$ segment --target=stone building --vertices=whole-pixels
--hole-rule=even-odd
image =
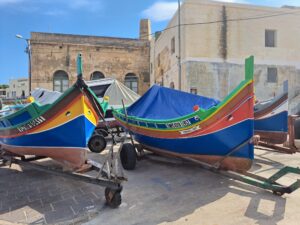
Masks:
[[[255,55],[255,90],[257,99],[264,100],[271,98],[277,93],[281,91],[283,81],[289,79],[289,91],[290,113],[300,112],[300,47],[299,43],[300,37],[300,19],[299,8],[284,6],[280,8],[258,6],[242,4],[218,2],[206,0],[184,0],[181,6],[180,14],[181,20],[180,26],[181,36],[181,54],[182,78],[181,82],[182,90],[212,97],[222,99],[244,78],[244,59],[251,55]],[[151,42],[151,66],[151,84],[159,83],[167,87],[179,88],[178,57],[178,12],[176,12],[168,25],[166,30],[156,35]]]
[[[6,97],[9,98],[26,98],[29,94],[29,82],[27,78],[19,78],[17,79],[10,79],[9,82],[9,86],[6,90]]]
[[[124,83],[130,88],[142,95],[149,87],[150,82],[149,69],[150,45],[150,21],[146,19],[140,21],[140,38],[138,39],[78,35],[47,33],[32,32],[30,40],[31,42],[32,61],[31,66],[32,89],[39,87],[62,92],[72,85],[76,80],[76,62],[77,54],[81,53],[83,57],[83,74],[85,80],[89,80],[98,79],[106,77],[115,78]]]

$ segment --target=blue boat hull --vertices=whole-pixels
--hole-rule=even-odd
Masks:
[[[95,127],[84,115],[80,116],[64,124],[52,129],[43,132],[27,135],[17,137],[7,138],[0,138],[0,143],[7,145],[15,146],[32,147],[38,147],[42,148],[46,147],[62,147],[62,148],[67,146],[73,148],[85,148],[87,145],[89,139],[94,131]]]
[[[194,155],[225,156],[237,146],[248,140],[253,135],[249,132],[253,129],[245,129],[253,126],[253,120],[247,120],[242,122],[214,133],[209,134],[201,136],[191,138],[169,139],[163,139],[151,137],[135,133],[133,133],[134,139],[141,144],[146,146],[150,146],[154,149],[160,149],[165,151],[179,154]],[[254,144],[247,143],[238,150],[229,156],[244,158],[252,160],[254,156],[253,153]]]
[[[287,111],[283,111],[283,112],[271,116],[266,118],[260,119],[255,119],[254,124],[254,130],[256,131],[260,131],[283,132],[288,132],[288,113]]]
[[[255,134],[260,136],[260,140],[268,143],[277,144],[282,144],[286,142],[287,141],[288,131],[288,113],[287,111],[283,111],[279,113],[265,118],[259,119],[255,119],[254,124],[254,128]]]

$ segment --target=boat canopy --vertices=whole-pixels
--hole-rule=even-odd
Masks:
[[[122,107],[122,98],[126,107],[127,106],[128,106],[135,102],[136,100],[140,98],[140,96],[136,93],[130,89],[120,82],[116,80],[114,80],[114,82],[109,86],[104,95],[105,96],[109,96],[109,105],[113,107],[114,108],[118,108]]]
[[[158,120],[171,119],[181,117],[190,114],[194,112],[194,106],[198,105],[201,109],[205,110],[209,109],[214,106],[218,105],[221,102],[215,99],[201,96],[180,91],[164,87],[153,85],[147,92],[134,103],[126,109],[129,116],[133,116],[141,118],[150,119],[160,119]]]
[[[40,88],[36,88],[36,89],[32,91],[32,98],[33,96],[36,102],[37,102],[41,105],[51,104],[57,100],[62,94],[62,93],[55,91],[51,91],[46,89]]]

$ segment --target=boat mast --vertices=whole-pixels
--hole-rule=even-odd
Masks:
[[[81,54],[78,54],[77,59],[77,77],[78,79],[82,79],[82,58]]]

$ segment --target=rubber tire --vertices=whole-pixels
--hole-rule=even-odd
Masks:
[[[96,134],[100,135],[104,137],[107,137],[108,136],[108,132],[106,130],[102,129],[97,129],[96,132]]]
[[[93,135],[90,139],[88,143],[88,146],[91,151],[95,153],[100,153],[106,148],[107,144],[106,140],[102,135],[96,134],[94,135]]]
[[[113,190],[107,187],[106,189],[105,187],[105,197],[107,205],[108,205],[113,208],[116,208],[121,205],[122,200],[121,195],[121,191],[119,191]]]
[[[137,156],[135,149],[133,145],[129,143],[124,143],[120,152],[120,157],[122,165],[125,170],[134,170],[136,166]]]

